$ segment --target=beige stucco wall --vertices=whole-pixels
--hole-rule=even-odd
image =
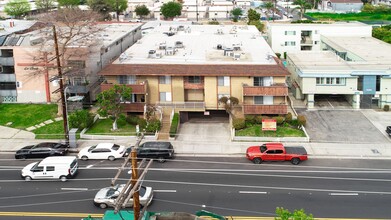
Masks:
[[[159,84],[159,92],[171,92],[171,84]]]
[[[231,77],[231,96],[235,97],[239,99],[239,104],[242,104],[243,102],[243,84],[253,85],[253,78],[251,77],[244,76],[242,77]]]
[[[317,86],[316,83],[316,78],[302,78],[302,82],[300,86],[301,87],[304,94],[354,94],[354,93],[357,89],[357,78],[346,78],[346,85],[323,85]]]
[[[386,94],[391,95],[391,79],[389,78],[382,78],[380,84],[381,82],[380,87],[380,92],[377,92],[377,94]]]
[[[205,104],[207,109],[216,109],[218,108],[217,103],[218,96],[217,87],[217,77],[213,76],[214,77],[204,77],[204,82],[205,100]]]
[[[273,104],[277,105],[285,103],[287,104],[285,100],[285,97],[278,96],[274,96],[273,99]]]
[[[153,104],[154,104],[159,101],[160,97],[159,96],[159,90],[158,77],[156,76],[149,76],[145,79],[148,80],[148,93],[147,97],[148,103]]]
[[[184,102],[185,97],[184,94],[184,88],[183,77],[179,76],[181,77],[171,77],[172,89],[172,98],[173,102]]]
[[[204,101],[204,91],[202,90],[186,90],[186,98],[187,100],[185,101]]]
[[[273,77],[273,83],[285,83],[286,80],[285,76],[283,77]]]
[[[249,96],[245,96],[247,97],[244,97],[244,103],[247,104],[254,104],[254,98]]]

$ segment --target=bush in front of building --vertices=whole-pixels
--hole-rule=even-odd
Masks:
[[[160,130],[161,128],[161,124],[160,120],[156,119],[151,119],[153,120],[148,121],[146,126],[145,129],[148,132],[153,132],[153,133]]]
[[[234,128],[237,130],[244,129],[246,127],[246,123],[244,118],[234,118],[232,123]]]
[[[169,133],[170,137],[175,137],[176,135],[179,124],[179,115],[178,113],[174,113],[172,120],[170,129]]]
[[[305,126],[306,124],[306,119],[304,115],[298,115],[297,118],[297,122],[299,126]]]
[[[285,116],[285,122],[290,123],[292,120],[292,115],[289,111]]]
[[[390,106],[388,105],[384,105],[383,110],[387,112],[390,110]]]
[[[120,114],[117,120],[117,123],[118,127],[122,127],[126,125],[127,123],[126,119],[126,115],[124,114]]]
[[[257,123],[256,118],[256,116],[252,115],[246,115],[245,118],[245,123],[251,125],[253,125]]]
[[[133,115],[129,115],[126,117],[126,121],[130,124],[133,125],[137,125],[139,121],[140,118],[137,116]]]
[[[69,127],[72,128],[77,128],[80,130],[82,130],[89,127],[93,124],[93,115],[87,110],[78,110],[69,115],[68,120],[69,118]]]
[[[275,119],[277,124],[278,125],[282,125],[284,123],[285,119],[284,117],[280,116],[276,116],[272,118]]]

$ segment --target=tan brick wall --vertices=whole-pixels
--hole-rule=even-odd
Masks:
[[[278,104],[286,103],[287,104],[285,101],[285,97],[278,97],[274,96],[273,100],[273,104],[279,105]]]
[[[204,80],[205,99],[205,104],[207,109],[217,109],[217,86],[216,88],[217,83],[217,79],[214,75],[213,77],[205,77]]]
[[[235,97],[239,99],[239,104],[242,104],[243,102],[243,85],[241,84],[245,84],[252,85],[253,81],[253,77],[243,76],[241,77],[231,77],[231,96]]]
[[[171,77],[172,89],[172,97],[174,102],[184,102],[185,98],[184,94],[183,77],[179,76],[177,77]]]
[[[286,81],[285,82],[285,77],[279,77],[275,76],[274,78],[273,76],[273,83],[285,83]]]
[[[145,78],[148,80],[148,92],[147,99],[149,103],[153,105],[154,104],[160,99],[159,94],[159,90],[158,77],[156,76],[149,76]]]

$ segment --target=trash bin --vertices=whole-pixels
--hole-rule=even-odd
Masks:
[[[76,148],[77,146],[77,142],[76,144],[77,140],[76,137],[76,133],[78,129],[76,128],[72,128],[71,130],[70,128],[69,135],[69,146],[72,148]]]

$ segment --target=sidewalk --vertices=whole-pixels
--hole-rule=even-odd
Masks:
[[[391,143],[377,144],[335,143],[283,143],[287,146],[301,146],[305,147],[308,153],[311,158],[329,158],[360,159],[391,159]],[[175,141],[171,141],[177,154],[181,156],[229,156],[244,157],[247,147],[259,144],[261,144],[256,142],[231,142],[227,140],[205,141],[202,140],[186,141],[173,140]],[[43,142],[53,141],[57,142],[63,140],[36,140],[33,133],[17,129],[0,126],[0,152],[12,154],[19,149],[25,146]],[[99,143],[106,142],[114,142],[110,140],[78,140],[78,150],[85,147]],[[126,138],[124,139],[114,141],[115,143],[127,146],[133,145],[137,141],[133,138]]]

